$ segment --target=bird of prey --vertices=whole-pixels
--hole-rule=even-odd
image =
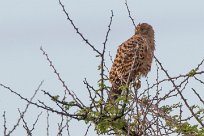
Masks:
[[[154,35],[154,31],[151,25],[150,25],[146,23],[141,23],[136,26],[134,35],[126,41],[121,44],[118,48],[116,56],[109,74],[109,79],[112,85],[112,87],[109,96],[110,99],[116,99],[118,95],[120,95],[122,91],[120,88],[125,85],[129,86],[130,83],[134,82],[138,87],[139,89],[140,85],[140,80],[138,79],[142,76],[146,76],[150,70],[154,54],[155,46]]]

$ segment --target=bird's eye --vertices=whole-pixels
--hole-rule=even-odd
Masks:
[[[148,31],[145,29],[141,29],[142,34],[143,33],[146,33]]]

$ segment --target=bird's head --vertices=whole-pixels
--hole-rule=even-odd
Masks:
[[[135,29],[135,34],[139,34],[143,36],[154,37],[154,31],[151,25],[150,25],[146,23],[140,23],[142,24],[138,24]]]

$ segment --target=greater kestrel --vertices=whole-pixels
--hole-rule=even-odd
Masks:
[[[121,90],[120,87],[124,85],[129,85],[129,83],[134,82],[142,76],[146,76],[150,70],[151,68],[152,61],[154,54],[155,47],[154,36],[154,31],[151,25],[150,25],[146,23],[141,23],[143,24],[138,24],[135,29],[135,34],[129,39],[120,45],[117,51],[117,53],[109,75],[109,79],[112,85],[111,91],[110,94],[110,99],[116,99],[117,95],[121,94]]]

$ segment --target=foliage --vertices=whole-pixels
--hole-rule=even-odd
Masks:
[[[90,126],[93,125],[97,134],[99,134],[137,136],[156,135],[172,135],[174,134],[190,136],[204,136],[204,110],[202,106],[191,104],[184,94],[185,90],[189,91],[187,85],[191,82],[196,82],[203,86],[204,82],[199,76],[204,74],[204,71],[199,69],[203,65],[204,59],[194,68],[187,73],[176,76],[171,76],[157,57],[154,57],[156,72],[155,79],[150,83],[146,77],[146,83],[143,81],[143,88],[135,88],[131,84],[119,87],[122,92],[115,101],[108,99],[108,97],[111,87],[108,82],[108,76],[107,74],[109,70],[106,65],[105,59],[106,45],[111,28],[113,17],[113,11],[111,11],[111,16],[102,50],[97,49],[86,39],[73,22],[61,1],[59,0],[59,3],[68,20],[81,38],[85,41],[86,45],[92,49],[97,54],[96,57],[100,59],[100,63],[98,67],[99,77],[96,88],[85,79],[84,84],[86,87],[90,102],[87,106],[77,96],[74,92],[70,90],[61,77],[45,50],[41,46],[41,50],[57,78],[61,83],[65,91],[63,96],[51,94],[47,91],[41,90],[45,95],[49,97],[51,101],[55,103],[58,108],[48,106],[44,101],[33,102],[33,99],[41,88],[42,83],[39,85],[31,99],[26,98],[9,87],[1,83],[0,86],[13,93],[28,103],[24,111],[19,111],[20,115],[19,119],[14,127],[9,131],[6,125],[6,111],[3,115],[4,121],[4,135],[9,136],[18,127],[21,120],[24,122],[24,127],[28,135],[32,135],[32,133],[41,113],[37,118],[31,129],[28,126],[24,118],[24,115],[30,105],[32,105],[47,111],[47,135],[49,135],[48,131],[49,125],[49,113],[55,113],[62,117],[61,123],[59,126],[59,134],[61,134],[65,127],[61,126],[66,119],[66,126],[68,129],[68,124],[70,120],[74,119],[85,122],[85,124],[89,124],[85,135],[87,135]],[[191,89],[199,102],[203,105],[204,101],[197,91],[191,85]],[[125,5],[126,5],[129,16],[135,27],[135,24],[126,1]],[[111,60],[113,56],[109,55]],[[168,104],[169,100],[172,102]],[[178,101],[175,100],[179,97]],[[164,76],[159,76],[163,74]]]

